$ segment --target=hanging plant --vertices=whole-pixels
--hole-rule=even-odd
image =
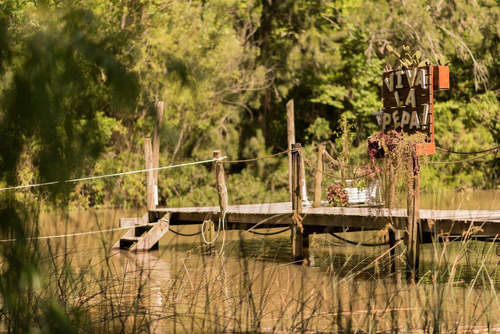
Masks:
[[[386,133],[378,133],[368,138],[368,154],[371,159],[375,159],[382,158],[386,155],[392,155],[396,150],[399,143],[403,138],[402,134],[395,131],[396,130],[392,130]]]

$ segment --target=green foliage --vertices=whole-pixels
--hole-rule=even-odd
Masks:
[[[500,136],[498,121],[500,113],[498,98],[492,91],[475,97],[468,103],[452,101],[435,105],[436,119],[436,141],[438,146],[461,152],[474,152],[497,146]],[[494,155],[490,155],[478,160],[460,163],[438,164],[428,168],[428,172],[423,174],[428,177],[428,183],[453,188],[469,188],[492,187],[497,186],[498,178],[494,175],[498,172]],[[469,155],[463,156],[451,154],[440,154],[432,157],[431,161],[438,161],[448,162],[460,160],[465,160],[478,155]]]
[[[436,98],[461,114],[452,118],[448,108],[436,107],[436,137],[440,146],[459,149],[481,148],[498,143],[498,96],[492,91],[499,87],[497,23],[500,14],[497,6],[487,1],[479,4],[460,2],[456,4],[412,2],[407,4],[376,1],[370,3],[372,10],[367,11],[365,1],[347,1],[335,3],[316,1],[249,2],[219,1],[166,2],[162,5],[152,1],[126,2],[121,7],[103,0],[93,0],[65,5],[10,2],[2,7],[0,24],[2,109],[0,115],[2,128],[1,155],[2,169],[0,184],[29,183],[116,172],[142,168],[142,138],[151,135],[155,118],[155,101],[166,101],[161,140],[163,164],[209,158],[214,149],[220,149],[232,159],[261,157],[285,148],[286,138],[284,101],[295,98],[297,142],[333,140],[338,153],[344,151],[352,161],[362,162],[366,138],[378,130],[372,114],[380,107],[381,75],[389,52],[408,65],[427,59],[434,64],[443,62],[441,54],[450,60],[452,89],[447,93],[436,94]],[[53,187],[41,193],[64,190],[71,191],[70,200],[76,205],[110,205],[131,206],[143,203],[142,180],[139,175],[117,180],[102,180],[70,187]],[[246,169],[267,185],[271,174],[280,170],[272,159],[250,163]],[[482,177],[475,177],[463,186],[492,187],[499,166],[492,162],[483,167]],[[342,137],[343,131],[330,132],[340,127],[343,116],[348,116],[352,125],[347,142]],[[164,200],[175,196],[167,189],[162,191]],[[464,169],[449,166],[448,170],[453,175]],[[231,171],[238,172],[246,168],[230,166]],[[449,187],[460,186],[450,178]],[[203,196],[195,196],[197,204]],[[350,145],[350,153],[343,148]]]
[[[321,117],[318,117],[306,130],[306,131],[310,136],[310,138],[314,141],[321,142],[329,139],[331,135],[331,131],[329,122],[325,119]],[[305,139],[308,140],[309,136],[306,136]]]
[[[286,101],[294,98],[297,142],[331,141],[334,156],[342,165],[342,176],[348,163],[366,165],[366,139],[378,130],[372,114],[381,107],[381,77],[384,67],[412,66],[427,58],[431,64],[450,62],[451,90],[436,94],[435,123],[437,146],[459,151],[478,151],[499,145],[500,135],[500,37],[500,8],[495,0],[473,1],[322,1],[318,0],[248,1],[223,0],[217,1],[135,1],[79,0],[71,1],[5,1],[0,4],[0,187],[144,169],[143,139],[153,133],[157,101],[166,101],[161,138],[160,166],[210,158],[214,149],[221,149],[230,159],[261,158],[286,149]],[[56,204],[80,207],[103,206],[136,207],[145,203],[143,174],[136,174],[72,184],[67,183],[17,192],[0,192],[1,236],[16,238],[16,242],[1,251],[5,262],[0,281],[3,304],[2,314],[9,332],[25,332],[38,329],[49,332],[69,332],[85,323],[85,313],[58,300],[56,290],[40,296],[43,285],[40,253],[24,240],[37,233],[38,204],[47,199]],[[288,200],[287,160],[282,156],[239,164],[225,164],[231,204]],[[499,187],[500,164],[493,154],[476,161],[458,162],[457,155],[440,153],[423,160],[423,189]],[[160,171],[159,191],[160,203],[171,206],[218,205],[211,164]],[[303,150],[308,157],[317,153],[311,144]],[[396,59],[386,56],[387,49]]]
[[[110,139],[115,120],[104,115],[115,114],[116,110],[126,111],[125,106],[134,100],[135,81],[133,75],[127,71],[105,47],[104,40],[110,36],[100,37],[99,25],[91,12],[70,7],[48,12],[35,9],[33,15],[40,14],[39,24],[46,26],[44,30],[25,28],[24,39],[10,49],[17,58],[10,65],[6,74],[10,79],[10,86],[5,88],[5,102],[0,121],[1,131],[0,157],[3,163],[1,172],[7,177],[6,181],[10,184],[15,184],[16,180],[12,172],[16,170],[20,154],[29,142],[36,143],[32,148],[32,161],[38,172],[38,181],[50,181],[70,178],[83,174],[99,156]],[[64,190],[66,187],[53,187],[50,192]]]

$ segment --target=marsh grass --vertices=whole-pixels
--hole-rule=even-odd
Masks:
[[[311,242],[315,267],[303,267],[290,262],[290,241],[286,235],[267,238],[231,231],[224,246],[224,254],[220,254],[221,242],[217,243],[215,251],[209,251],[196,239],[185,240],[178,237],[167,237],[158,251],[143,253],[113,252],[109,248],[118,235],[100,235],[90,241],[83,237],[2,245],[2,330],[12,332],[169,332],[200,333],[247,332],[311,333],[448,332],[462,333],[475,331],[496,332],[500,327],[499,273],[497,266],[496,243],[476,241],[473,236],[459,240],[445,239],[423,246],[421,276],[418,283],[405,283],[403,273],[390,273],[387,247],[368,248],[343,244],[326,234],[313,235]],[[381,238],[375,234],[357,233],[360,240]],[[16,268],[14,257],[27,259]]]

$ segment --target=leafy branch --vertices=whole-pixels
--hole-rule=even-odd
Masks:
[[[431,65],[431,61],[427,58],[424,60],[422,60],[422,55],[421,51],[417,50],[416,52],[412,53],[409,45],[403,45],[401,52],[396,51],[391,45],[387,45],[386,50],[391,54],[395,56],[398,60],[400,65],[400,69],[405,69],[417,67],[427,66]],[[438,65],[448,65],[450,61],[446,61],[444,57],[440,56],[438,59]]]

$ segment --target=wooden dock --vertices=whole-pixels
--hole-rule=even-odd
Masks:
[[[305,205],[302,212],[304,228],[318,230],[328,227],[334,227],[353,230],[380,230],[386,228],[388,223],[392,223],[395,228],[403,231],[406,227],[407,209],[401,209],[344,207],[323,207],[315,208]],[[495,211],[481,210],[421,210],[420,211],[420,221],[422,232],[433,233],[444,235],[463,235],[473,228],[477,228],[476,235],[491,236],[500,235],[500,210]],[[278,203],[239,205],[231,206],[227,208],[225,220],[228,229],[247,229],[257,224],[259,228],[283,227],[288,226],[292,223],[292,202]],[[197,224],[208,219],[216,221],[220,218],[220,207],[186,207],[184,208],[158,208],[150,211],[150,220],[155,221],[167,213],[171,214],[170,225]]]
[[[496,238],[500,233],[500,211],[472,210],[422,210],[418,208],[419,195],[416,204],[411,200],[414,209],[392,209],[380,207],[329,207],[320,200],[321,187],[315,186],[315,200],[313,206],[304,206],[302,193],[304,189],[303,167],[300,144],[293,145],[292,159],[291,202],[241,205],[228,205],[228,199],[223,165],[220,151],[214,151],[214,164],[215,176],[218,193],[219,206],[209,207],[159,208],[154,201],[154,179],[151,172],[147,172],[147,213],[141,218],[120,218],[120,227],[130,227],[130,230],[115,243],[114,248],[126,249],[135,251],[157,249],[160,238],[169,231],[169,226],[199,224],[201,230],[206,231],[209,245],[213,241],[218,229],[241,230],[283,227],[291,227],[292,259],[298,263],[307,264],[309,259],[309,236],[314,233],[329,233],[355,231],[387,230],[389,247],[392,260],[402,252],[405,256],[410,279],[418,278],[419,252],[419,244],[458,236],[467,238],[472,236],[484,238]],[[321,185],[321,173],[316,173],[316,185]],[[152,158],[146,158],[147,166],[152,166]],[[404,240],[404,247],[396,247],[400,240]],[[146,155],[151,155],[151,148],[145,148]],[[395,271],[397,261],[393,261]]]
[[[158,166],[158,140],[154,140],[152,148],[150,139],[145,140],[146,183],[147,213],[141,218],[120,218],[120,227],[130,227],[129,231],[116,242],[113,248],[125,249],[137,251],[157,248],[160,238],[174,225],[188,225],[199,224],[204,241],[212,246],[218,229],[243,230],[282,227],[290,227],[293,260],[307,265],[309,260],[309,236],[314,233],[329,233],[354,231],[387,230],[388,242],[393,270],[398,270],[398,261],[393,261],[402,251],[406,257],[407,277],[411,279],[418,279],[419,251],[419,244],[458,236],[463,238],[478,237],[496,240],[500,233],[500,210],[493,211],[481,210],[420,210],[420,181],[418,156],[413,156],[413,174],[408,181],[411,190],[407,195],[407,209],[392,209],[380,207],[327,207],[325,202],[321,202],[321,187],[324,170],[323,162],[324,146],[319,145],[317,165],[311,166],[316,170],[314,184],[314,201],[312,206],[304,205],[306,186],[302,148],[300,143],[295,144],[294,137],[289,134],[289,150],[279,154],[288,154],[289,164],[289,176],[290,202],[279,203],[237,205],[228,205],[228,199],[222,153],[214,150],[215,182],[218,194],[219,207],[205,207],[163,208],[157,207],[157,193],[158,181],[153,166]],[[391,203],[394,196],[394,186],[387,186],[386,202]],[[401,243],[405,247],[397,247]]]
[[[301,229],[299,242],[292,238],[293,259],[299,261],[308,260],[309,236],[313,233],[368,231],[387,229],[393,237],[388,247],[394,247],[396,240],[403,235],[408,243],[407,223],[408,219],[407,209],[394,209],[367,207],[331,207],[323,206],[319,207],[303,206],[301,217]],[[500,210],[493,211],[483,210],[420,210],[418,244],[446,238],[463,237],[488,237],[495,238],[500,235]],[[225,211],[224,222],[224,228],[228,230],[240,230],[273,228],[280,227],[293,227],[296,223],[291,202],[279,203],[241,205],[228,206]],[[212,229],[217,230],[217,223],[222,217],[220,207],[185,207],[181,208],[156,208],[150,211],[142,218],[121,219],[121,226],[140,229],[140,235],[144,232],[144,226],[156,226],[157,222],[161,224],[168,222],[168,226],[183,225],[199,225],[207,221],[214,222]],[[156,237],[146,234],[150,239],[151,244],[157,246],[158,240],[168,231],[163,224],[161,234],[152,228],[153,233]],[[126,248],[135,236],[133,232],[123,238]],[[137,246],[133,246],[135,250],[147,250],[146,242],[137,242]],[[121,247],[119,243],[114,247]]]

